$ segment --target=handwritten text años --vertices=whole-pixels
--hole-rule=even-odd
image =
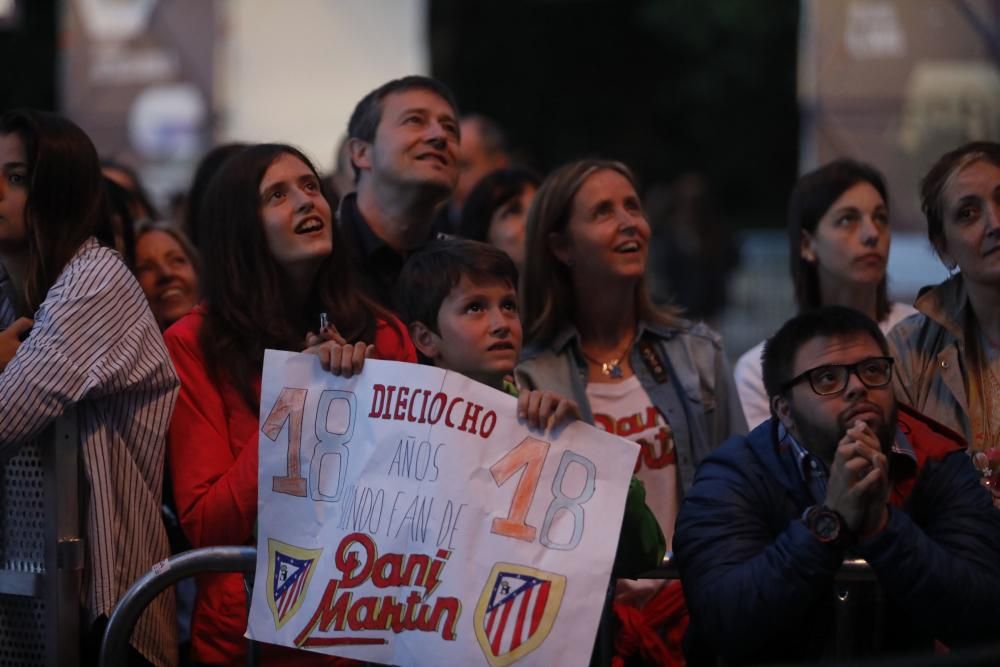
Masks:
[[[438,549],[435,555],[387,553],[380,556],[374,541],[364,533],[352,533],[342,539],[334,555],[335,566],[341,575],[339,579],[330,579],[317,607],[309,621],[295,639],[295,645],[302,647],[314,647],[366,643],[386,643],[382,639],[341,636],[313,636],[317,633],[359,632],[363,630],[435,632],[448,641],[456,640],[456,629],[461,611],[461,600],[456,597],[432,597],[442,578],[442,572],[451,554],[450,550]],[[351,590],[370,581],[377,588],[423,588],[423,593],[413,589],[403,601],[394,595],[353,597]]]
[[[480,404],[469,401],[460,396],[450,396],[441,391],[435,392],[430,389],[391,385],[374,384],[372,404],[368,417],[422,424],[435,425],[442,421],[446,427],[479,436],[485,439],[489,437],[497,423],[497,413],[493,410],[487,410]]]

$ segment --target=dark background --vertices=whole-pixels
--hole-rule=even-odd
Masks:
[[[595,156],[620,159],[635,169],[643,186],[669,181],[683,172],[696,171],[706,176],[728,227],[782,227],[787,197],[796,175],[798,148],[798,113],[795,94],[798,1],[780,0],[762,3],[737,0],[429,0],[432,74],[453,87],[463,111],[492,115],[507,131],[512,145],[531,165],[544,172],[576,157]],[[57,18],[56,0],[20,0],[14,25],[0,25],[0,109],[23,105],[58,109]]]
[[[763,3],[740,0],[508,0],[501,2],[430,0],[430,42],[433,74],[452,86],[463,111],[485,112],[507,129],[512,145],[526,151],[535,167],[545,171],[578,157],[597,156],[623,160],[635,170],[645,187],[690,170],[706,174],[728,227],[783,226],[787,198],[796,176],[798,153],[798,114],[795,92],[798,1],[784,0]]]
[[[17,0],[13,20],[0,23],[0,109],[4,110],[20,106],[27,106],[50,110],[57,109],[56,31],[57,15],[55,0]]]

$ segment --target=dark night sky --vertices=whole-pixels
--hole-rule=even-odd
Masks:
[[[798,148],[798,115],[795,92],[798,3],[793,0],[763,3],[740,0],[685,1],[649,0],[506,0],[502,2],[431,0],[432,73],[452,86],[464,111],[486,112],[506,128],[513,144],[529,154],[535,167],[545,171],[574,158],[593,155],[623,160],[636,170],[644,186],[693,170],[706,174],[727,219],[737,226],[783,226],[786,199],[796,175]]]
[[[513,144],[542,172],[577,157],[596,156],[621,159],[634,168],[644,186],[670,180],[684,171],[704,172],[727,221],[738,227],[783,226],[785,202],[796,175],[798,148],[798,114],[795,95],[798,1],[758,3],[744,0],[481,0],[429,0],[432,73],[453,87],[463,110],[487,113],[505,126]],[[23,105],[56,109],[56,0],[20,1],[20,29],[0,32],[0,57],[5,64],[0,87],[0,108]]]

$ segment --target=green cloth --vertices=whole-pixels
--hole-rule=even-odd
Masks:
[[[642,481],[633,476],[627,494],[622,526],[612,571],[613,577],[634,578],[640,574],[658,567],[661,563],[667,548],[665,537],[653,513],[645,502],[646,492]]]

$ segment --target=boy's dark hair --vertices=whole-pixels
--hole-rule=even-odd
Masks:
[[[486,243],[464,239],[453,238],[431,242],[409,257],[403,268],[397,286],[397,309],[406,324],[420,322],[439,335],[438,314],[442,303],[463,277],[476,284],[502,282],[510,285],[512,289],[517,290],[518,278],[517,268],[507,254],[493,246]]]
[[[844,306],[828,306],[805,311],[787,321],[765,344],[761,357],[764,387],[769,398],[780,394],[785,383],[792,379],[795,356],[803,344],[818,336],[840,336],[856,334],[868,334],[879,346],[884,355],[889,356],[888,344],[877,324],[859,311]]]
[[[373,144],[382,113],[382,102],[389,94],[416,89],[427,90],[439,96],[449,104],[454,112],[456,121],[459,117],[457,103],[450,89],[440,81],[429,77],[418,75],[411,75],[387,82],[365,95],[354,108],[348,123],[348,137],[361,140]],[[358,168],[354,166],[355,178],[359,173]]]

